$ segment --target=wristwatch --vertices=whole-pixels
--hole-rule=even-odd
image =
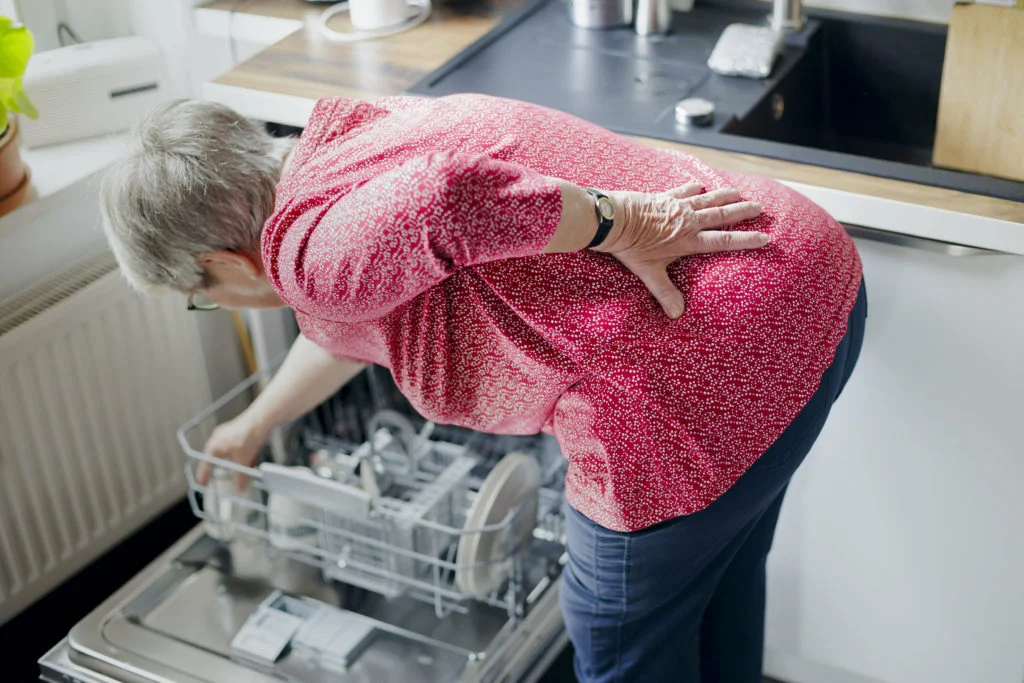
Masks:
[[[595,210],[599,223],[598,228],[593,238],[586,248],[592,248],[601,244],[607,237],[614,225],[615,215],[615,207],[608,195],[598,190],[590,188],[584,188],[595,200]]]

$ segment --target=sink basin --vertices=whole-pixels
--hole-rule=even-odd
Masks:
[[[807,46],[800,60],[749,113],[726,124],[723,133],[920,166],[930,166],[935,132],[946,35],[945,27],[914,22],[863,19],[856,21],[819,15],[815,29],[800,38]]]
[[[434,72],[410,87],[406,93],[433,96],[472,92],[517,99],[559,109],[620,133],[673,141],[924,184],[1024,202],[1024,183],[931,166],[947,27],[911,21],[814,10],[801,33],[790,35],[770,77],[764,81],[716,75],[705,64],[723,30],[732,23],[764,25],[770,6],[741,0],[698,0],[692,12],[673,14],[672,31],[666,36],[639,37],[629,28],[586,30],[570,24],[564,0],[535,0]],[[707,127],[680,127],[674,119],[674,104],[684,97],[700,97],[715,104],[714,123]]]

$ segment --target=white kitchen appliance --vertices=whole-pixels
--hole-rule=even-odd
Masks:
[[[266,379],[273,367],[249,379],[188,422],[178,434],[188,459],[189,502],[202,523],[83,621],[39,662],[44,680],[65,683],[203,683],[345,682],[350,683],[535,683],[568,642],[558,606],[558,589],[566,557],[562,508],[566,464],[552,436],[493,436],[429,422],[415,415],[385,371],[371,366],[333,397],[285,430],[290,467],[266,461],[254,468],[208,457],[200,449],[211,429],[238,414],[250,402],[252,389]],[[255,496],[197,482],[194,469],[202,461],[212,461],[219,470],[246,473]],[[282,515],[273,502],[285,499],[295,501]]]
[[[165,63],[157,45],[147,38],[135,36],[84,43],[39,53],[30,62],[24,78],[24,87],[39,110],[38,120],[21,118],[21,132],[23,143],[30,148],[76,140],[131,128],[153,106],[167,98]]]

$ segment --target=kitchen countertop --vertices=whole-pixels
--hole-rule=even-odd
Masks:
[[[210,82],[204,87],[204,97],[221,101],[254,118],[302,127],[316,98],[331,95],[366,99],[399,94],[488,32],[506,14],[526,5],[529,0],[451,0],[438,2],[428,20],[416,29],[378,40],[352,43],[331,42],[316,31],[315,20],[325,6],[300,0],[214,0],[195,9],[198,14],[227,16],[231,22],[240,15],[266,22],[278,21],[297,30]],[[838,170],[648,138],[636,138],[645,144],[692,153],[715,167],[770,176],[787,183],[820,204],[840,220],[874,228],[1024,255],[1024,203]],[[332,28],[344,30],[344,17],[338,17]]]
[[[525,0],[484,0],[477,2],[439,2],[426,22],[415,29],[377,40],[348,43],[335,43],[320,35],[312,26],[315,18],[325,10],[325,5],[296,0],[249,0],[240,4],[235,0],[215,0],[204,5],[201,9],[229,11],[238,6],[238,13],[302,22],[302,28],[215,80],[217,84],[312,99],[328,95],[352,97],[366,99],[399,94],[407,87],[439,66],[495,26],[504,14],[527,4]],[[344,16],[330,25],[338,30],[345,30],[347,22]]]

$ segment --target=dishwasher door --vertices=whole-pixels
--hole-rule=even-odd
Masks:
[[[876,235],[853,229],[863,262],[869,305],[864,345],[858,366],[816,444],[789,487],[769,561],[765,675],[795,683],[965,683],[1020,683],[1024,664],[1024,549],[1020,529],[1024,519],[1021,388],[1024,384],[1021,343],[1024,338],[1024,257],[896,235]]]
[[[566,556],[562,527],[564,461],[552,436],[495,436],[429,423],[416,416],[382,370],[371,368],[286,431],[280,441],[293,468],[315,478],[318,485],[289,492],[276,488],[262,467],[249,470],[254,501],[232,493],[249,513],[225,526],[210,519],[229,494],[198,486],[193,472],[210,429],[243,410],[262,375],[254,376],[187,423],[178,436],[189,458],[190,501],[196,514],[205,520],[74,628],[40,663],[44,678],[51,681],[124,681],[154,683],[258,683],[274,681],[361,683],[492,683],[536,680],[567,643],[558,604],[558,587]],[[368,448],[359,468],[391,461],[388,444],[376,445],[387,419],[409,431],[406,470],[383,468],[374,506],[352,525],[340,513],[303,513],[321,532],[298,545],[293,537],[283,538],[271,512],[271,494],[311,505],[328,481],[325,505],[335,505],[337,490],[350,491],[360,480],[341,466]],[[514,452],[519,461],[535,457],[540,480],[530,516],[519,514],[521,499],[500,524],[483,525],[463,508],[494,498],[495,485],[483,493],[487,482],[507,479],[499,466]],[[239,634],[270,638],[268,630],[251,630],[275,604],[291,606],[267,618],[306,627],[280,636],[279,647],[258,660],[235,640]],[[485,595],[460,590],[459,571],[474,575],[478,565],[492,571],[492,559],[508,571]],[[495,535],[496,558],[462,549],[461,535],[482,539]],[[339,473],[314,471],[315,462],[340,465]],[[417,505],[427,511],[415,517],[395,513]],[[457,495],[433,498],[426,494],[452,489]],[[364,535],[381,527],[396,537]],[[349,644],[352,623],[361,637]]]
[[[503,610],[479,603],[438,620],[429,604],[409,598],[390,599],[342,584],[324,582],[319,572],[287,558],[275,558],[259,545],[215,542],[198,526],[74,628],[67,638],[40,660],[42,679],[56,683],[125,681],[131,683],[268,683],[282,680],[338,683],[536,681],[567,642],[557,601],[559,577],[531,575],[527,616],[513,624]],[[231,641],[247,619],[266,598],[279,589],[369,616],[378,624],[376,636],[344,673],[323,670],[294,651],[288,651],[271,667],[243,660],[232,651]],[[564,552],[558,544],[539,541],[534,554]]]

